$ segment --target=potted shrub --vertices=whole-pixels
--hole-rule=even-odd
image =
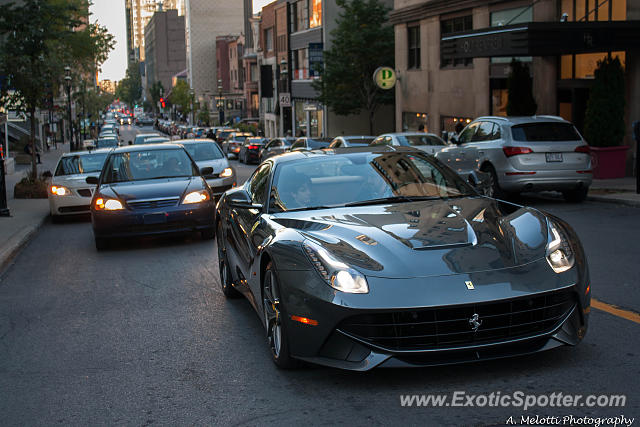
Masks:
[[[620,178],[625,176],[626,153],[629,147],[621,144],[625,134],[624,110],[625,106],[625,98],[624,69],[619,59],[607,57],[599,62],[595,72],[595,79],[590,91],[585,118],[584,135],[591,148],[593,161],[594,177],[599,179]]]

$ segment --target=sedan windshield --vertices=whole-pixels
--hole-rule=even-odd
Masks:
[[[199,174],[184,149],[156,149],[154,150],[146,150],[118,153],[114,153],[108,158],[103,179],[103,183],[111,183],[166,178],[197,176]]]
[[[186,144],[184,146],[185,148],[191,156],[196,162],[202,161],[215,160],[224,158],[224,154],[219,150],[218,145],[212,142],[202,142],[204,143]]]
[[[55,176],[60,176],[100,172],[108,153],[99,153],[97,154],[66,156],[61,158],[58,164],[55,172]]]
[[[428,199],[436,199],[476,195],[478,194],[455,173],[435,159],[421,153],[392,152],[394,153],[357,153],[305,159],[281,164],[275,172],[271,192],[270,211],[284,211],[310,209],[320,207],[333,207],[405,202]]]
[[[118,139],[114,138],[99,138],[96,143],[96,147],[99,148],[106,148],[117,147],[119,142]]]

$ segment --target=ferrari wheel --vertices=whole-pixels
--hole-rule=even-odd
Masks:
[[[288,369],[296,367],[298,364],[297,360],[292,358],[289,353],[288,340],[286,332],[286,325],[283,319],[284,314],[282,304],[280,298],[278,283],[273,269],[273,265],[269,263],[266,268],[263,289],[263,309],[265,324],[267,332],[267,339],[274,363],[281,368]]]
[[[223,239],[222,234],[222,228],[221,223],[218,223],[217,232],[218,262],[219,262],[219,273],[222,291],[226,298],[236,298],[240,296],[240,294],[233,286],[231,274],[226,255],[222,248]]]

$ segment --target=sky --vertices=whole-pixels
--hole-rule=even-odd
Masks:
[[[124,0],[93,0],[93,4],[90,8],[92,22],[97,21],[101,25],[107,27],[108,31],[115,36],[116,43],[115,49],[111,51],[109,58],[102,66],[102,70],[99,74],[99,80],[109,79],[110,80],[120,80],[125,76],[127,64],[126,41],[126,29]],[[262,7],[270,3],[275,0],[253,0],[253,5],[254,13],[260,11]]]

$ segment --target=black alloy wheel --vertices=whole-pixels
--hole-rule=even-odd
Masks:
[[[221,222],[218,222],[217,231],[217,246],[219,269],[219,274],[222,291],[226,298],[237,298],[241,295],[233,286],[231,275],[231,271],[228,262],[225,251],[222,249],[224,242]]]
[[[288,337],[286,331],[286,322],[284,322],[285,311],[280,298],[279,287],[271,261],[267,266],[264,274],[263,291],[263,311],[268,343],[274,363],[279,367],[285,369],[295,368],[299,364],[297,360],[292,358],[289,353]]]

